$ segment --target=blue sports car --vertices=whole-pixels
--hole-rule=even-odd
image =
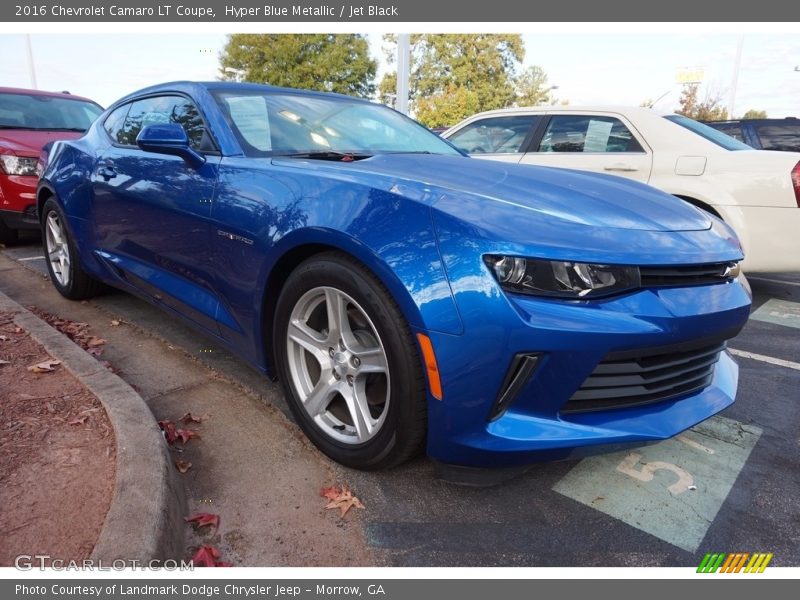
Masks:
[[[83,138],[54,143],[38,189],[38,206],[51,282],[68,299],[88,298],[107,284],[134,293],[200,329],[282,383],[291,411],[309,438],[329,457],[352,468],[373,469],[395,466],[424,449],[436,462],[467,467],[509,467],[643,444],[673,436],[732,404],[737,389],[737,367],[725,348],[746,322],[751,299],[738,267],[743,252],[733,232],[718,219],[647,186],[617,177],[472,159],[415,122],[386,107],[350,97],[249,84],[177,82],[147,88],[119,100],[102,114]]]

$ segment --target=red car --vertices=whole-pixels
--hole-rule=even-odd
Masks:
[[[0,243],[13,243],[17,238],[19,229],[38,229],[35,195],[38,178],[37,165],[40,153],[44,145],[54,140],[79,138],[103,110],[100,106],[91,100],[66,93],[57,93],[35,90],[0,87]]]

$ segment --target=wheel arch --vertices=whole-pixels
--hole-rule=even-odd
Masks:
[[[276,259],[270,268],[263,286],[260,305],[260,328],[265,366],[273,378],[276,376],[274,351],[272,341],[272,326],[278,299],[284,284],[292,272],[303,262],[317,255],[329,252],[337,252],[345,255],[375,276],[395,301],[409,326],[412,330],[425,328],[423,314],[406,287],[383,258],[356,240],[342,233],[330,231],[327,235],[317,235],[310,239],[301,240],[296,238],[292,241],[281,240]]]

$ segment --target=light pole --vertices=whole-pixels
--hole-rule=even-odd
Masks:
[[[30,34],[26,34],[27,55],[29,72],[30,77],[31,85],[33,89],[38,89],[33,56],[31,38]]]

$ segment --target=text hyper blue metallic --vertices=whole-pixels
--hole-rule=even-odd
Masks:
[[[471,159],[419,125],[386,107],[348,97],[247,84],[178,82],[143,89],[110,106],[83,138],[54,144],[38,189],[38,206],[52,282],[68,298],[85,298],[108,284],[136,294],[194,325],[268,374],[280,379],[297,422],[320,449],[343,464],[365,469],[393,466],[422,450],[441,463],[475,467],[515,466],[637,445],[674,436],[733,403],[738,369],[724,347],[747,320],[751,298],[737,269],[743,253],[731,229],[715,217],[647,186],[610,176]]]

